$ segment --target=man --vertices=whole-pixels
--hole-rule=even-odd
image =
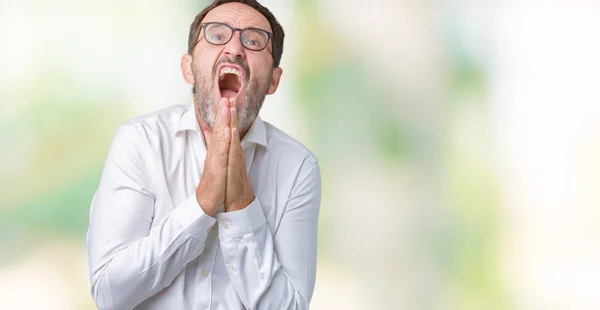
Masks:
[[[320,173],[316,158],[298,142],[257,116],[265,96],[276,92],[282,73],[279,63],[282,55],[284,32],[270,11],[255,1],[220,0],[213,3],[197,15],[190,28],[188,53],[181,58],[181,69],[185,81],[193,85],[194,101],[189,107],[175,106],[129,121],[118,130],[110,147],[97,191],[91,205],[88,241],[92,295],[99,309],[307,309],[313,293],[316,269],[317,222],[320,204]]]

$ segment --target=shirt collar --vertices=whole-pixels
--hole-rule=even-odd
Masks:
[[[242,146],[247,143],[253,143],[261,145],[266,148],[268,147],[268,143],[266,130],[266,126],[258,114],[253,123],[241,142]]]
[[[192,103],[184,113],[183,113],[179,122],[175,133],[177,134],[181,131],[192,130],[199,133],[201,132],[199,126],[196,116],[195,111],[195,105]]]
[[[250,128],[241,142],[243,146],[249,143],[253,143],[261,145],[267,148],[268,144],[266,130],[266,126],[260,117],[261,116],[257,116]],[[182,131],[191,130],[201,134],[201,132],[196,116],[195,107],[192,103],[187,110],[183,113],[179,122],[177,126],[176,134]]]

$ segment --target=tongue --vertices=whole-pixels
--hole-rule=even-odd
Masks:
[[[222,97],[224,97],[230,99],[235,97],[235,96],[239,93],[233,90],[227,89],[222,89],[221,92]]]

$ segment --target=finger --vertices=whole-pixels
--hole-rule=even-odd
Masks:
[[[225,98],[222,98],[217,104],[217,105],[215,108],[216,112],[215,119],[213,125],[213,131],[217,131],[217,129],[216,127],[221,121],[223,113],[222,112],[222,107],[224,103]]]
[[[214,149],[216,143],[217,145],[220,139],[219,132],[222,132],[221,126],[218,124],[221,124],[223,115],[223,111],[222,107],[224,103],[224,97],[216,105],[215,110],[216,114],[211,128],[211,132],[208,134],[204,134],[205,144],[208,150]]]
[[[237,111],[236,107],[234,106],[233,105],[230,109],[230,114],[231,118],[230,122],[230,126],[233,130],[233,128],[238,128]]]
[[[238,128],[231,128],[231,141],[229,151],[229,161],[233,164],[238,163],[236,162],[240,160],[240,155],[242,151],[240,140],[239,132]]]
[[[230,132],[229,125],[230,121],[229,100],[224,97],[219,108],[221,115],[219,122],[215,124],[213,132],[213,137],[216,141],[217,146],[215,147],[218,153],[227,158],[227,154],[230,142]]]
[[[236,160],[235,152],[236,152],[235,140],[234,136],[237,130],[237,129],[233,128],[229,131],[231,132],[231,141],[229,146],[228,163],[227,175],[229,180],[233,181],[234,177],[232,174],[235,170]]]
[[[234,142],[235,144],[235,138],[234,136],[237,129],[233,128],[230,129],[231,137],[228,152],[228,158],[227,173],[228,183],[234,181],[235,179],[233,175],[235,163],[235,147]]]
[[[229,118],[227,118],[228,114],[229,114],[228,107],[228,99],[226,98],[222,98],[217,105],[216,110],[216,114],[215,119],[213,125],[213,133],[218,136],[223,130],[223,128],[229,124]]]
[[[238,177],[243,177],[246,173],[246,168],[243,148],[242,148],[240,140],[240,133],[238,128],[234,128],[236,129],[232,129],[232,143],[235,147],[234,155],[236,159],[235,158],[235,162],[237,165]]]
[[[222,118],[221,123],[222,127],[221,128],[223,129],[228,126],[229,126],[230,122],[230,109],[229,111],[230,105],[230,101],[228,98],[224,98],[223,102],[222,111]]]
[[[229,152],[231,141],[231,131],[229,127],[228,126],[224,128],[224,129],[219,142],[216,147],[217,153],[220,159],[218,160],[221,162],[220,166],[225,167],[227,167],[228,158],[229,156]]]

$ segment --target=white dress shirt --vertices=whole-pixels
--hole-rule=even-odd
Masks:
[[[231,212],[218,212],[214,218],[204,213],[196,199],[195,191],[199,182],[207,152],[195,114],[194,105],[172,107],[129,121],[118,129],[110,147],[99,184],[91,204],[89,228],[87,235],[92,297],[100,309],[307,309],[313,293],[316,270],[317,224],[320,205],[320,170],[315,156],[298,142],[277,128],[257,118],[242,141],[247,172],[256,199],[245,209]]]

